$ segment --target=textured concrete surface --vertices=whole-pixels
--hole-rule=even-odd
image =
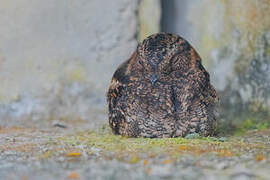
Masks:
[[[169,139],[158,139],[122,138],[118,136],[114,136],[107,132],[98,132],[84,131],[77,133],[74,132],[70,133],[69,129],[50,129],[44,130],[25,128],[14,128],[0,128],[0,179],[12,179],[16,180],[27,179],[94,179],[104,180],[109,179],[139,179],[181,179],[186,180],[195,179],[205,179],[238,180],[242,179],[247,180],[253,179],[266,180],[270,178],[269,172],[270,164],[270,146],[269,141],[270,135],[270,131],[251,131],[243,135],[235,137],[228,137],[226,141],[221,141],[216,138],[204,138],[196,137],[192,139],[177,138]]]
[[[89,1],[85,0],[76,1],[70,0],[47,1],[35,0],[8,1],[0,0],[0,80],[1,84],[0,91],[0,125],[19,124],[31,121],[33,126],[38,120],[45,123],[48,119],[57,120],[62,120],[66,119],[96,122],[106,120],[105,111],[105,93],[113,72],[120,63],[128,58],[137,45],[136,34],[138,23],[136,13],[138,6],[138,0],[121,0],[107,1],[93,0]]]

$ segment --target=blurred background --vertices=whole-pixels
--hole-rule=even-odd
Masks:
[[[166,0],[116,0],[112,1],[88,0],[50,0],[42,1],[32,0],[8,1],[0,0],[0,126],[17,125],[45,127],[50,126],[56,122],[64,123],[81,124],[88,128],[107,122],[107,109],[105,95],[113,73],[119,64],[128,59],[140,41],[151,34],[162,31],[176,33],[188,40],[201,56],[205,67],[209,71],[212,83],[218,91],[221,100],[218,117],[220,129],[248,129],[253,128],[264,129],[269,127],[270,121],[270,0],[264,0]]]

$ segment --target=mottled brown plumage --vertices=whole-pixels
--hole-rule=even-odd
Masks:
[[[215,104],[218,100],[216,92],[210,82],[209,75],[202,65],[200,57],[187,41],[175,34],[159,33],[146,38],[137,48],[130,59],[121,64],[114,74],[107,94],[107,98],[109,110],[109,123],[114,133],[134,137],[171,137],[184,136],[189,133],[197,132],[204,136],[211,135],[214,133],[216,126],[216,120],[214,114]]]

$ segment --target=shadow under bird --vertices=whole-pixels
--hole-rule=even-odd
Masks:
[[[190,133],[198,133],[203,136],[214,135],[217,124],[214,113],[218,98],[216,91],[210,83],[209,74],[202,65],[200,56],[186,40],[175,34],[163,33],[159,33],[150,36],[140,43],[135,51],[129,59],[120,65],[113,75],[107,95],[107,99],[109,111],[109,124],[115,134],[132,137],[148,137],[152,138],[185,136]]]

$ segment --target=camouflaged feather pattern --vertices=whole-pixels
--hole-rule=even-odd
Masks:
[[[219,101],[215,90],[210,83],[209,74],[204,68],[201,63],[201,59],[197,53],[186,40],[175,34],[159,33],[146,38],[137,48],[129,60],[120,65],[114,74],[107,94],[107,99],[109,111],[109,123],[114,133],[125,136],[136,137],[173,137],[184,136],[189,133],[197,132],[204,136],[212,135],[215,131],[216,127],[216,121],[214,113],[216,103]]]

